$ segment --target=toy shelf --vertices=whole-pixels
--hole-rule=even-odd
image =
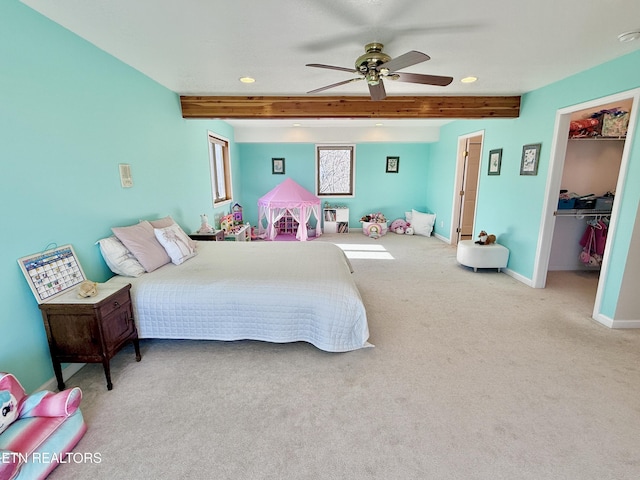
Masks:
[[[288,213],[278,220],[276,224],[276,228],[279,234],[287,234],[296,235],[298,229],[299,223],[291,216],[292,215]]]
[[[327,207],[323,209],[324,227],[324,233],[349,233],[349,209],[342,207]]]

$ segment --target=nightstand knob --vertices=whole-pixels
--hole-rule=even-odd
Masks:
[[[114,301],[114,307],[116,307],[116,308],[120,306],[119,302],[118,301]]]

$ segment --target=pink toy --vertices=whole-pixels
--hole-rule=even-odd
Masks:
[[[198,229],[198,233],[203,234],[213,233],[214,231],[213,227],[208,223],[208,219],[207,215],[203,214],[201,216],[200,214],[201,220],[201,226],[199,230]]]
[[[404,234],[408,226],[407,222],[403,219],[397,219],[395,220],[391,223],[390,230],[398,234]]]

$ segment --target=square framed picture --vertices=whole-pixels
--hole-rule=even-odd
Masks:
[[[489,156],[488,175],[500,175],[501,164],[502,152],[502,148],[498,149],[494,149],[489,152]]]
[[[272,174],[285,174],[285,159],[283,158],[272,158]]]
[[[537,175],[540,151],[541,147],[540,143],[536,144],[532,144],[524,145],[522,151],[521,166],[520,171],[520,175]]]
[[[388,156],[386,160],[386,173],[398,173],[399,171],[399,157],[395,156]]]

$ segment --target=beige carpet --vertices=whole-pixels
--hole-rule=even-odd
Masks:
[[[455,263],[455,248],[433,238],[388,235],[376,241],[355,233],[320,237],[319,241],[347,242],[356,251],[383,247],[394,259],[352,259],[354,274],[367,308],[373,348],[340,354],[325,353],[306,343],[277,345],[258,342],[166,341],[142,340],[142,361],[137,364],[129,346],[112,361],[113,391],[107,391],[101,365],[88,365],[67,382],[84,390],[82,408],[90,429],[75,451],[100,454],[101,463],[63,464],[50,477],[54,479],[414,479],[636,479],[640,477],[640,330],[609,330],[590,319],[595,296],[594,273],[552,272],[546,289],[533,290],[501,272],[483,270],[476,273]]]

